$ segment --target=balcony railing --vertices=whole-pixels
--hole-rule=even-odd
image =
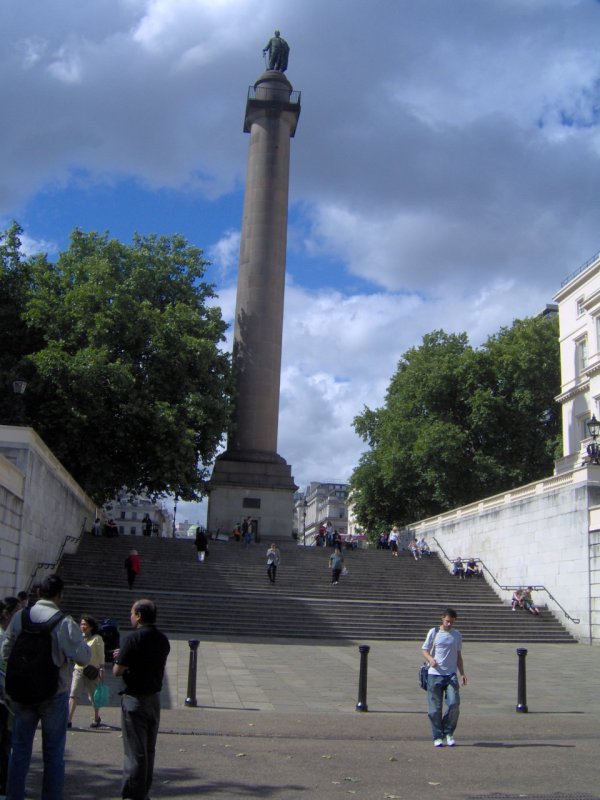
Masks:
[[[262,86],[250,86],[248,92],[248,100],[269,101],[275,101],[296,106],[300,106],[301,92],[296,90],[289,91],[283,87],[279,88],[272,86]]]
[[[573,279],[583,272],[591,265],[600,258],[600,251],[589,259],[582,265],[572,273],[564,279],[561,283],[561,289],[573,280]]]

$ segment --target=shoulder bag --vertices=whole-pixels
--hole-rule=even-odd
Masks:
[[[418,679],[420,687],[424,690],[427,690],[428,684],[428,677],[429,663],[425,662],[419,669],[418,674]],[[433,638],[430,653],[433,657],[435,646],[435,641],[439,628],[437,628]]]

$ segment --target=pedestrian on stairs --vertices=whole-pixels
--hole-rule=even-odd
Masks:
[[[126,570],[129,589],[133,589],[136,577],[140,571],[141,565],[139,556],[137,550],[131,549],[129,555],[125,560],[124,565]]]
[[[400,534],[398,529],[395,525],[391,530],[388,537],[388,542],[393,556],[398,557],[398,542]]]
[[[276,575],[277,567],[279,566],[281,558],[280,552],[275,543],[272,543],[267,551],[267,571],[268,577],[271,583],[274,584],[276,580]]]
[[[252,532],[251,521],[250,517],[246,517],[242,523],[242,538],[244,543],[244,547],[248,548],[252,542]]]
[[[208,551],[208,540],[205,532],[202,526],[198,525],[196,529],[195,543],[197,551],[197,561],[200,563],[204,562],[206,556]]]
[[[342,572],[344,560],[340,547],[337,547],[329,559],[329,566],[332,571],[332,585],[337,585]]]

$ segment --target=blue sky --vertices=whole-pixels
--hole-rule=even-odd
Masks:
[[[302,111],[291,154],[290,210],[279,451],[291,463],[297,483],[348,478],[363,449],[350,424],[364,406],[379,406],[401,354],[430,330],[467,331],[474,345],[517,317],[535,314],[551,301],[563,278],[600,249],[600,47],[600,3],[589,0],[116,0],[4,0],[0,6],[0,102],[4,113],[0,134],[0,225],[15,219],[24,227],[28,249],[59,252],[73,227],[102,231],[128,242],[133,233],[183,234],[213,261],[208,277],[215,283],[225,319],[232,321],[248,136],[241,131],[247,90],[264,69],[261,50],[277,27],[292,47],[287,77],[302,94]],[[183,515],[195,521],[198,510],[184,507]]]

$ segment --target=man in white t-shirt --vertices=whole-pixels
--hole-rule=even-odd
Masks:
[[[434,746],[439,747],[444,746],[444,738],[448,746],[455,746],[454,732],[458,721],[460,701],[459,684],[466,685],[467,679],[464,670],[462,655],[462,634],[453,627],[457,617],[456,610],[447,607],[442,616],[440,628],[434,627],[428,633],[422,648],[422,655],[429,664],[427,694],[429,719],[431,724]],[[443,714],[444,696],[448,710]]]

